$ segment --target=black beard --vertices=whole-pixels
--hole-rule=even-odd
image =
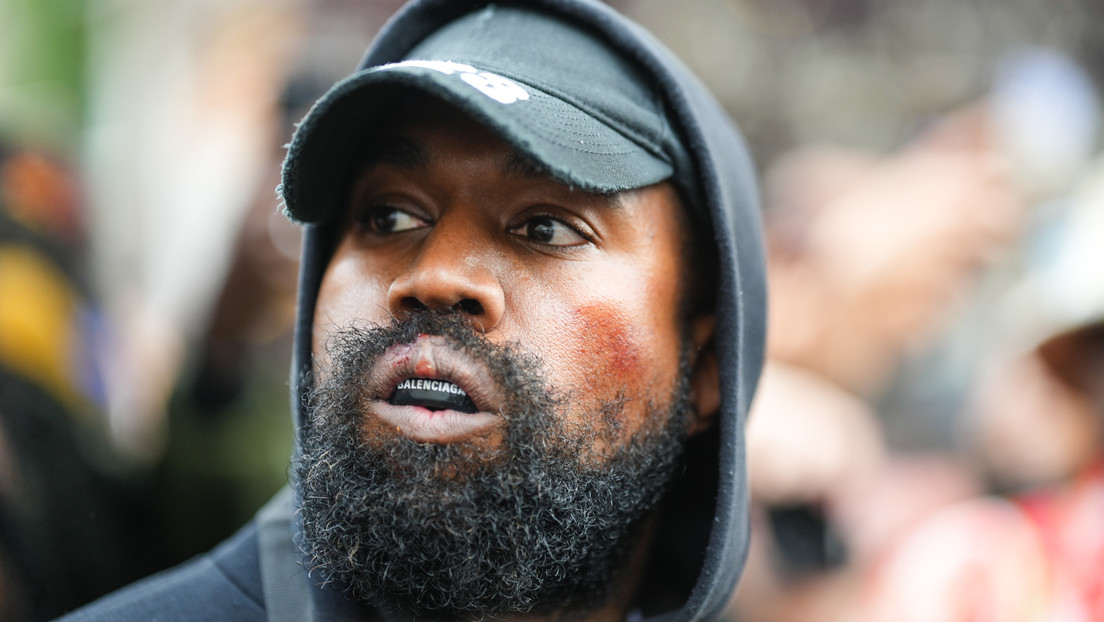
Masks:
[[[565,403],[548,390],[538,360],[515,347],[492,345],[455,314],[420,313],[386,327],[345,329],[328,344],[332,367],[309,397],[310,424],[302,431],[301,452],[293,467],[300,496],[305,555],[311,569],[342,585],[351,596],[400,615],[435,620],[593,609],[609,601],[646,518],[658,503],[680,459],[687,426],[688,384],[685,372],[667,405],[649,404],[648,421],[655,422],[625,442],[597,456],[593,442],[614,439],[625,396],[617,396],[584,419],[591,424],[567,427],[562,422]],[[404,437],[364,439],[360,424],[365,411],[360,386],[373,361],[392,345],[412,342],[420,334],[442,335],[455,347],[486,364],[508,398],[502,412],[507,420],[505,447],[492,452],[474,451],[463,444],[420,444]]]

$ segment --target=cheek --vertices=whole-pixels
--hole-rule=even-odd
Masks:
[[[680,341],[674,291],[678,285],[662,267],[649,266],[644,262],[614,262],[561,281],[534,280],[540,289],[520,298],[525,301],[519,327],[534,338],[531,344],[573,387],[600,392],[624,388],[630,394],[646,394],[669,385],[677,371]]]
[[[354,324],[377,323],[387,321],[386,305],[387,281],[364,266],[363,262],[347,258],[338,252],[324,274],[317,299],[313,321],[313,350],[316,355],[321,354],[329,336],[338,330]]]
[[[633,376],[640,371],[642,331],[619,309],[609,303],[592,303],[578,308],[572,314],[570,331],[582,338],[574,345],[574,353],[576,360],[588,362],[586,366],[596,372],[603,372],[621,378]]]
[[[674,316],[655,312],[655,305],[635,304],[635,297],[576,300],[562,306],[558,321],[552,323],[558,329],[542,338],[558,361],[558,367],[576,388],[599,396],[624,391],[629,397],[646,395],[656,397],[665,391],[677,372],[679,343]]]
[[[558,388],[570,390],[577,397],[578,413],[596,412],[602,403],[623,396],[629,400],[621,415],[624,435],[630,435],[648,422],[650,403],[665,404],[677,381],[678,367],[678,343],[674,331],[649,313],[647,307],[624,306],[622,301],[599,300],[583,302],[566,313],[559,338],[562,360],[559,368],[565,372],[561,378],[567,381]]]

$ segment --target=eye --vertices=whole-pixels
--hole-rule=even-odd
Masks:
[[[541,215],[530,218],[520,225],[511,230],[511,232],[542,244],[560,247],[576,246],[586,243],[588,240],[572,227],[555,218]]]
[[[380,234],[394,234],[421,228],[428,225],[425,221],[401,209],[389,206],[368,206],[357,215],[357,222],[360,227],[369,232]]]

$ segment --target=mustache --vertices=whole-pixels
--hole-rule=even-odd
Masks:
[[[412,344],[421,335],[436,335],[448,339],[451,344],[472,356],[497,348],[478,333],[467,316],[452,310],[427,310],[411,311],[401,316],[393,317],[389,323],[372,325],[352,324],[331,334],[324,346],[322,355],[313,354],[314,369],[364,369],[390,347]]]

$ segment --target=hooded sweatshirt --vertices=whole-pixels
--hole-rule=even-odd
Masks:
[[[640,590],[639,615],[646,620],[718,620],[729,601],[747,556],[749,531],[744,424],[764,357],[766,292],[759,204],[752,163],[741,135],[720,105],[683,64],[648,32],[595,0],[528,0],[524,2],[499,1],[544,11],[589,30],[634,64],[656,84],[690,161],[691,179],[682,181],[701,213],[698,226],[711,226],[718,257],[715,342],[721,393],[720,413],[712,430],[689,439],[684,467],[673,482],[663,507]],[[339,588],[306,571],[299,558],[296,491],[286,488],[247,526],[210,553],[138,583],[71,615],[70,620],[371,620],[375,613],[344,598]],[[310,424],[305,398],[310,389],[311,333],[316,299],[338,229],[337,218],[304,225],[291,388],[295,430]],[[419,42],[459,17],[491,3],[448,0],[414,0],[392,18],[369,48],[357,71],[402,60]],[[285,201],[295,192],[295,164],[290,156],[283,173]]]

